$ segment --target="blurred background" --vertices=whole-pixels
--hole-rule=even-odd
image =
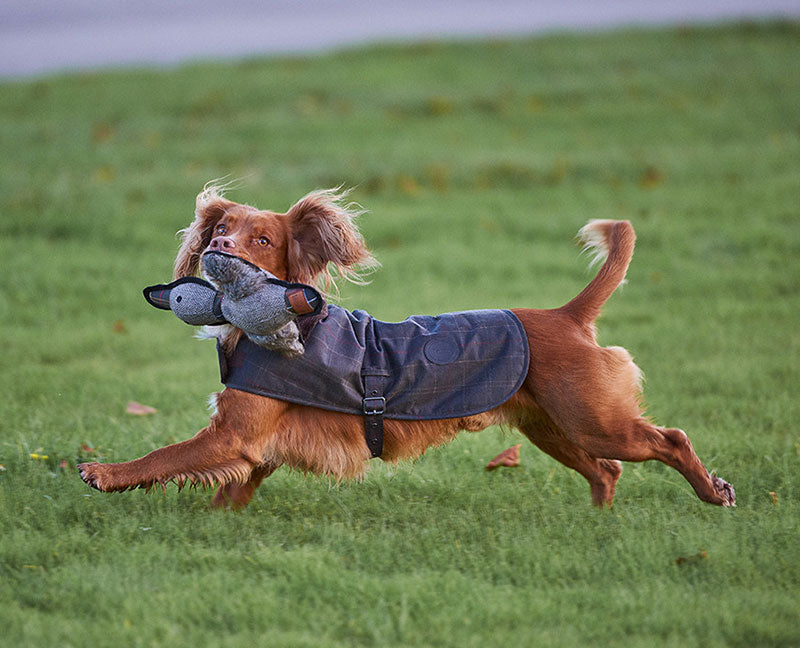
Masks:
[[[638,2],[352,0],[155,2],[3,0],[0,4],[0,389],[0,625],[10,646],[76,645],[187,646],[351,646],[795,646],[797,641],[800,492],[800,363],[800,4],[797,0]],[[381,267],[364,287],[340,282],[340,304],[386,320],[472,308],[557,307],[576,295],[593,275],[571,241],[589,218],[630,219],[639,237],[627,284],[612,296],[598,325],[601,345],[625,345],[645,372],[648,411],[659,423],[683,427],[706,466],[737,487],[738,510],[724,512],[702,504],[676,471],[656,463],[626,465],[612,511],[590,511],[587,482],[510,431],[465,435],[401,469],[375,462],[363,483],[339,485],[279,469],[241,515],[208,515],[208,492],[95,494],[79,479],[73,466],[83,460],[124,461],[190,436],[207,424],[206,394],[221,388],[214,344],[193,339],[193,329],[143,301],[141,289],[170,279],[180,230],[193,219],[195,195],[214,177],[233,181],[230,199],[282,212],[312,189],[345,185],[368,212],[358,222]],[[520,468],[486,473],[486,461],[517,441],[524,443]],[[129,400],[158,410],[146,417],[126,413]]]
[[[409,0],[401,4],[381,0],[189,0],[129,2],[125,0],[5,0],[0,6],[0,76],[16,76],[63,70],[137,64],[174,64],[186,60],[231,58],[280,53],[316,52],[336,47],[380,41],[408,41],[446,37],[496,37],[566,29],[590,30],[622,26],[681,24],[750,18],[800,16],[800,3],[796,0],[712,0],[702,1],[612,0],[606,3],[589,0],[500,0],[492,2],[477,0]]]

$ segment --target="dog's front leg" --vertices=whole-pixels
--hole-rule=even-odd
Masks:
[[[81,478],[89,485],[101,491],[122,491],[139,487],[148,487],[173,481],[182,486],[187,482],[208,486],[214,483],[245,482],[259,459],[247,457],[229,441],[224,440],[212,426],[201,431],[192,439],[156,450],[138,459],[123,463],[85,463],[78,466]]]
[[[220,486],[216,492],[210,503],[211,508],[223,508],[240,509],[245,507],[251,499],[255,491],[264,479],[270,476],[281,464],[273,461],[256,466],[245,483],[233,482]]]
[[[121,491],[141,487],[145,488],[173,481],[182,487],[186,482],[208,486],[215,482],[221,485],[233,483],[244,484],[248,482],[254,469],[264,463],[263,452],[273,426],[269,424],[277,420],[279,412],[286,407],[285,403],[233,390],[225,390],[217,399],[218,412],[212,419],[210,425],[202,430],[192,439],[158,449],[138,459],[123,463],[85,463],[78,466],[81,478],[89,485],[101,491]]]

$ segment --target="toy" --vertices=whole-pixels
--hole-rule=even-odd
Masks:
[[[201,260],[203,272],[209,281],[195,277],[184,277],[170,283],[151,286],[144,289],[144,297],[152,306],[171,311],[181,320],[191,325],[214,325],[231,324],[240,329],[257,345],[293,356],[302,354],[304,349],[299,330],[294,321],[297,316],[319,313],[325,301],[317,290],[308,285],[283,281],[248,261],[227,253],[212,251],[204,254]]]

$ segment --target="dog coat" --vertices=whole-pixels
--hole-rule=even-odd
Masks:
[[[379,456],[382,445],[382,418],[424,420],[464,417],[480,413],[504,403],[520,388],[527,374],[530,356],[527,337],[519,319],[508,310],[475,310],[431,316],[413,316],[399,323],[381,322],[360,309],[352,312],[329,304],[326,317],[317,322],[306,337],[304,355],[291,358],[256,345],[243,336],[230,357],[219,351],[221,379],[227,387],[303,405],[365,416],[367,443],[374,457]]]

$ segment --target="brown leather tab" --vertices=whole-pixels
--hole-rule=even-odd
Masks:
[[[304,315],[313,312],[314,308],[307,301],[304,291],[299,288],[287,290],[286,297],[292,310],[298,315]]]

